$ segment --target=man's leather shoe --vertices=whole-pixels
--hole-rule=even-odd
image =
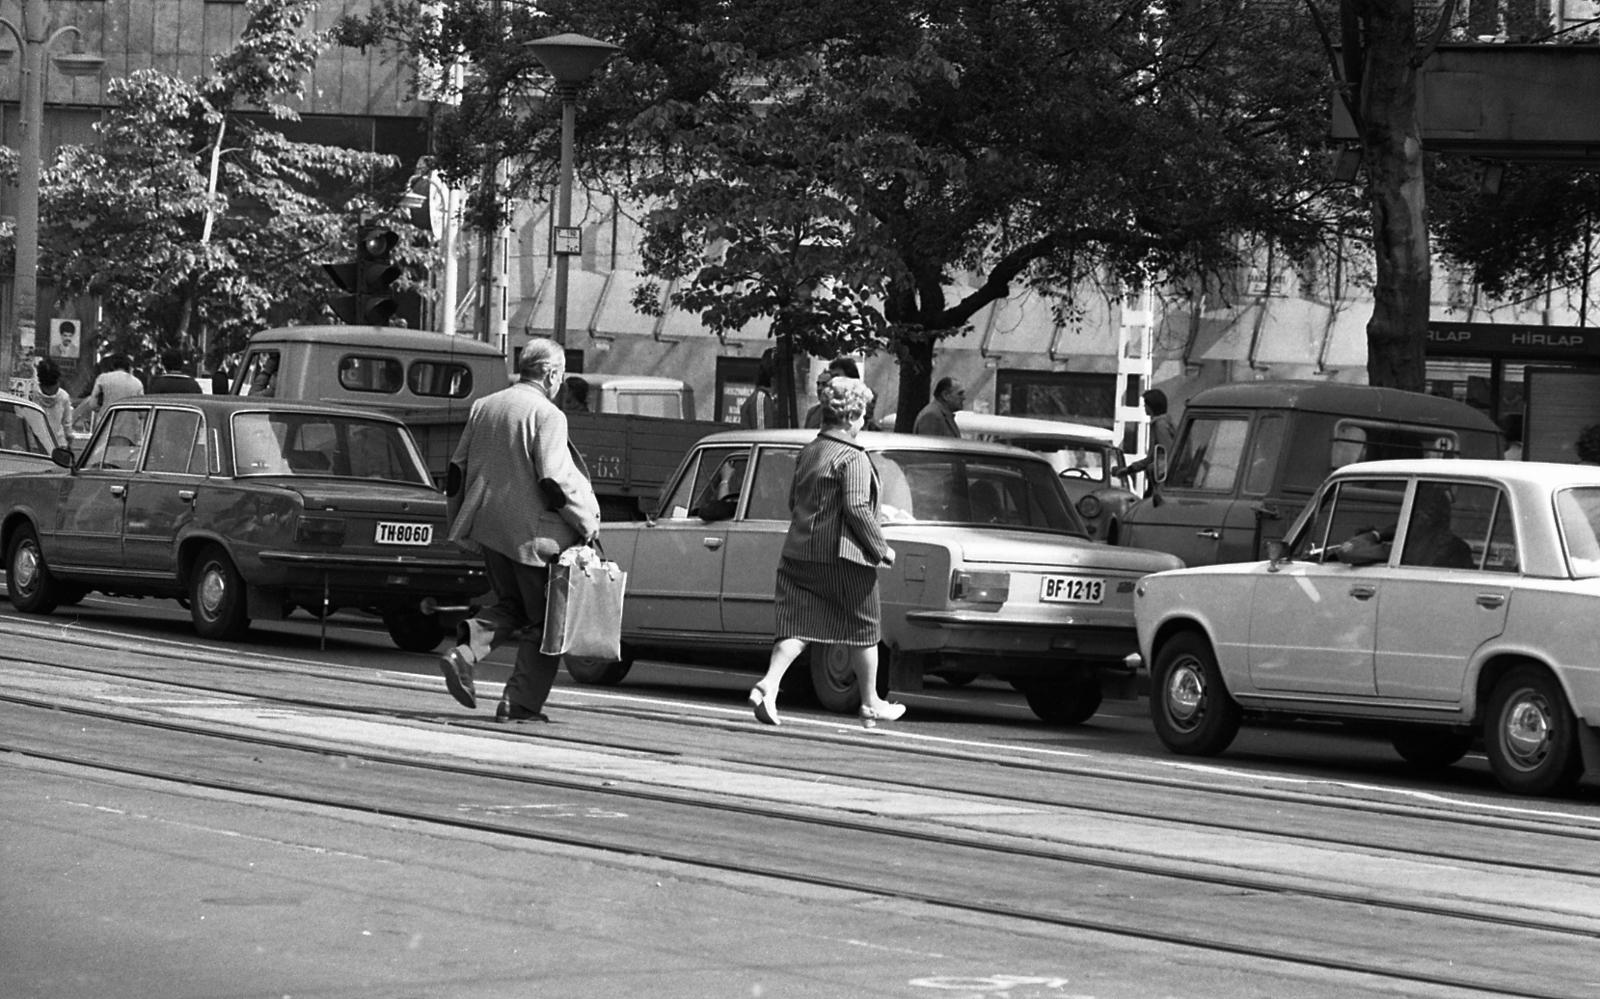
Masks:
[[[475,708],[477,703],[473,676],[473,664],[461,652],[459,646],[440,657],[439,664],[449,691],[459,703],[468,708]]]
[[[497,706],[495,718],[496,722],[503,723],[530,721],[549,722],[548,717],[541,711],[533,711],[511,703],[502,699]]]

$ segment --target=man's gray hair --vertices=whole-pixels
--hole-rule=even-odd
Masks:
[[[552,339],[542,338],[534,338],[524,347],[520,355],[518,366],[519,377],[523,380],[528,381],[539,379],[553,369],[565,370],[565,356],[564,349]]]

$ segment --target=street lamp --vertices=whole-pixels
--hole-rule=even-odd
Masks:
[[[0,336],[0,371],[6,379],[5,386],[13,389],[16,378],[31,378],[21,351],[21,342],[34,332],[36,323],[39,204],[39,180],[42,156],[41,132],[44,107],[45,54],[58,39],[69,34],[74,37],[73,52],[54,56],[59,71],[68,76],[98,76],[105,59],[83,52],[83,33],[75,26],[65,26],[47,35],[48,13],[45,0],[23,0],[20,29],[8,19],[0,18],[0,24],[12,35],[22,53],[22,87],[19,122],[22,134],[19,155],[18,199],[15,230],[14,279],[11,313],[6,329]],[[0,54],[0,62],[10,57],[9,49]]]
[[[571,198],[575,136],[576,96],[581,85],[619,49],[615,45],[573,33],[564,33],[531,41],[528,46],[556,82],[556,92],[562,102],[561,158],[557,225],[555,237],[556,275],[553,333],[557,344],[566,345],[569,255],[581,252],[580,236],[571,228]]]

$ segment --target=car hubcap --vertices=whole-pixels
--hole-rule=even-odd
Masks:
[[[215,617],[226,596],[227,589],[226,582],[221,572],[214,566],[208,566],[203,575],[199,594],[201,610],[209,617]]]
[[[850,662],[850,647],[835,644],[828,646],[825,655],[826,675],[829,683],[837,690],[848,690],[854,685],[855,674]]]
[[[20,589],[31,590],[38,576],[39,563],[38,554],[35,548],[29,544],[24,544],[19,549],[13,566],[16,584]]]
[[[1530,691],[1523,691],[1509,703],[1504,715],[1503,741],[1509,761],[1523,769],[1531,769],[1539,765],[1548,755],[1553,734],[1553,726],[1549,706],[1543,698]]]
[[[1167,712],[1175,726],[1185,730],[1193,728],[1198,722],[1204,711],[1205,691],[1205,678],[1196,661],[1186,658],[1174,665],[1169,675],[1166,690]]]

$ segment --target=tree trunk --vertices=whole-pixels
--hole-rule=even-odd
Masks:
[[[918,337],[906,343],[899,365],[898,394],[894,432],[911,433],[918,413],[930,402],[930,381],[932,372],[935,341],[930,337]]]
[[[1425,350],[1431,298],[1431,265],[1421,145],[1417,111],[1418,68],[1412,63],[1418,49],[1412,0],[1355,0],[1364,21],[1364,70],[1361,80],[1360,110],[1369,202],[1372,209],[1376,268],[1373,312],[1367,327],[1369,384],[1419,391],[1425,390]]]

